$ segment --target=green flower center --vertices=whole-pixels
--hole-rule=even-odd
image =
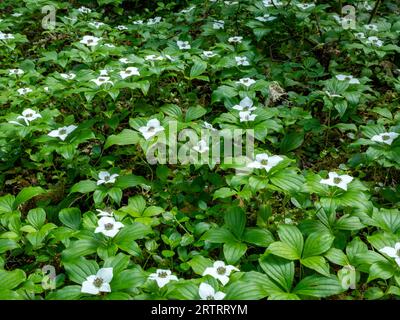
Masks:
[[[104,179],[105,181],[109,181],[110,180],[110,176],[105,176]]]
[[[149,127],[148,128],[148,132],[154,132],[155,128],[156,127],[151,126]]]
[[[210,295],[206,297],[206,300],[214,300],[216,299],[212,296]]]
[[[168,275],[166,272],[162,271],[163,272],[159,272],[158,275],[159,278],[166,278]]]
[[[112,223],[108,223],[104,225],[104,229],[107,230],[112,230],[114,226]]]
[[[338,177],[335,177],[333,180],[333,182],[336,184],[340,184],[338,183],[342,182],[342,179]]]
[[[224,267],[218,267],[217,269],[217,273],[221,275],[225,275],[226,272],[226,268]]]
[[[66,129],[61,129],[60,131],[59,129],[59,134],[62,135],[68,134],[67,133]]]
[[[30,118],[34,115],[30,113],[26,115],[26,118]]]
[[[261,160],[260,164],[261,162],[261,164],[266,166],[267,164],[268,166],[268,160],[266,159],[262,159],[264,160]]]
[[[386,141],[390,139],[390,136],[388,135],[383,135],[382,138],[382,140]]]
[[[93,285],[98,288],[100,288],[102,285],[104,281],[103,279],[98,277],[99,278],[97,278],[93,281]]]

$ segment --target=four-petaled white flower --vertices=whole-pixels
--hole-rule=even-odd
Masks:
[[[372,141],[384,143],[388,145],[391,145],[394,140],[399,136],[399,134],[395,132],[386,132],[388,133],[383,133],[376,135],[374,135],[371,139]]]
[[[357,37],[359,39],[365,39],[365,34],[363,32],[359,32],[354,34],[356,38]]]
[[[255,18],[257,20],[263,22],[267,22],[272,21],[276,19],[278,19],[274,16],[269,15],[271,14],[264,14],[263,16],[259,16]]]
[[[299,3],[301,4],[296,4],[297,7],[303,10],[306,10],[311,8],[315,6],[315,4],[311,3]]]
[[[97,185],[112,183],[115,183],[116,179],[119,175],[120,174],[110,174],[109,172],[105,171],[101,171],[98,176],[99,178],[97,181]]]
[[[14,35],[9,33],[4,33],[0,31],[0,40],[7,40],[14,39]]]
[[[228,40],[228,42],[233,43],[241,43],[243,39],[243,37],[239,36],[233,36],[235,37],[230,37]]]
[[[96,295],[100,293],[101,292],[111,292],[111,288],[109,283],[110,283],[113,277],[113,268],[100,268],[96,275],[91,275],[86,278],[86,279],[82,284],[81,292],[84,293],[92,294]]]
[[[142,25],[143,24],[143,20],[137,20],[132,22],[134,23],[132,24],[138,25]]]
[[[91,13],[92,10],[86,7],[82,6],[77,10],[81,13],[82,13],[86,14]]]
[[[110,237],[115,237],[115,236],[124,225],[120,222],[116,221],[113,217],[105,216],[104,216],[99,219],[97,228],[96,228],[94,232],[97,233],[103,233],[105,236]]]
[[[390,257],[395,259],[395,261],[400,268],[400,242],[397,242],[394,247],[388,247],[388,246],[381,249],[379,251],[389,256]]]
[[[371,31],[378,31],[378,26],[374,24],[366,24],[368,25],[364,25],[364,28]]]
[[[89,81],[95,82],[97,86],[100,86],[108,83],[112,85],[114,84],[112,83],[114,82],[110,81],[110,77],[102,76],[101,76],[96,79],[93,79]]]
[[[348,80],[350,84],[360,84],[360,82],[356,77],[355,79],[352,75],[348,75],[340,74],[335,76],[337,77],[336,78],[340,81]]]
[[[154,54],[150,54],[152,55],[147,55],[145,58],[145,60],[154,61],[163,60],[165,59],[161,56],[158,56]]]
[[[124,79],[131,76],[136,75],[140,75],[138,68],[134,67],[129,67],[122,71],[120,71],[120,75],[122,79]]]
[[[264,169],[268,172],[274,167],[282,161],[284,159],[281,157],[276,155],[272,156],[268,156],[270,155],[263,153],[261,154],[257,154],[255,158],[255,161],[250,162],[247,166],[249,168]]]
[[[238,84],[239,84],[243,85],[247,87],[249,87],[255,83],[256,81],[250,78],[243,78],[238,81],[235,82]]]
[[[63,73],[60,74],[60,75],[63,79],[70,80],[74,79],[76,76],[76,74],[72,73],[67,73],[69,74]]]
[[[113,217],[113,213],[114,212],[110,211],[111,212],[103,210],[99,209],[97,209],[95,210],[100,213],[96,214],[101,217]]]
[[[130,62],[128,58],[120,58],[119,61],[120,62],[124,64],[128,64]]]
[[[216,30],[220,29],[224,29],[224,21],[222,20],[218,20],[214,21],[213,25],[213,29],[217,29]]]
[[[19,17],[23,15],[24,14],[16,12],[10,15],[14,17]]]
[[[178,281],[177,280],[179,279],[174,275],[171,274],[173,273],[169,270],[161,269],[157,269],[155,273],[150,274],[149,277],[150,280],[154,280],[156,281],[159,288],[162,288],[172,280]]]
[[[199,295],[202,301],[203,300],[223,300],[226,295],[226,294],[220,291],[216,292],[214,288],[210,285],[206,283],[201,283],[199,287]]]
[[[181,40],[177,41],[177,46],[180,48],[178,49],[185,50],[191,49],[191,47],[188,41],[179,41]]]
[[[28,88],[20,88],[16,91],[21,95],[24,95],[28,93],[32,92],[32,89]]]
[[[12,75],[20,75],[24,74],[24,71],[21,69],[9,69],[9,74]]]
[[[193,146],[193,148],[196,152],[200,153],[204,153],[208,151],[209,149],[207,142],[205,140],[201,140],[196,144],[198,145]]]
[[[203,51],[203,53],[202,53],[204,57],[209,58],[216,56],[217,54],[212,51]]]
[[[100,72],[100,76],[107,76],[109,71],[110,70],[105,69],[101,69]],[[111,69],[110,71],[112,71]]]
[[[100,38],[93,36],[89,36],[87,35],[83,37],[83,39],[79,42],[88,46],[96,46],[101,39],[102,38]]]
[[[273,7],[274,5],[277,6],[281,6],[283,4],[280,0],[263,0],[263,5],[266,7]],[[273,3],[271,2],[273,1]]]
[[[371,44],[375,46],[379,47],[383,46],[383,41],[378,38],[379,37],[373,36],[369,36],[371,37],[368,37],[366,42],[367,44]]]
[[[68,125],[70,126],[65,126],[55,130],[53,130],[49,133],[47,134],[51,137],[56,137],[63,141],[67,138],[67,136],[77,128],[77,126],[73,125]]]
[[[346,191],[347,191],[347,186],[353,179],[354,178],[348,175],[340,175],[334,172],[329,172],[328,176],[330,177],[327,179],[321,179],[319,183],[337,187],[338,187]]]
[[[95,27],[97,29],[98,29],[106,24],[102,22],[90,22],[89,25]]]
[[[150,18],[147,23],[147,25],[151,25],[156,24],[162,21],[160,20],[163,18],[159,17],[154,17],[156,18]]]
[[[237,65],[249,66],[250,64],[247,57],[243,56],[236,56],[235,58]]]
[[[17,119],[21,119],[25,121],[26,125],[29,125],[30,122],[36,119],[41,118],[41,115],[35,111],[29,108],[23,111],[21,116],[18,116]]]
[[[253,101],[248,97],[246,97],[240,101],[239,105],[234,105],[232,108],[239,111],[253,111],[257,109],[257,108],[253,106]]]
[[[208,129],[212,131],[217,131],[217,129],[213,127],[213,125],[205,121],[204,120],[203,127],[206,129]]]
[[[213,267],[207,267],[203,273],[203,276],[210,275],[216,279],[218,279],[224,285],[226,285],[229,281],[229,277],[232,271],[239,271],[239,269],[231,265],[227,265],[222,261],[215,261],[213,265]]]
[[[338,94],[332,93],[328,91],[323,91],[331,98],[341,98],[342,96]]]
[[[249,111],[240,111],[239,114],[240,122],[243,122],[254,121],[257,116],[257,115],[251,113],[253,112]]]
[[[129,29],[125,26],[123,25],[119,25],[115,28],[120,31],[128,30]]]
[[[142,134],[146,140],[147,140],[154,136],[159,132],[164,130],[164,129],[161,125],[159,120],[157,119],[152,119],[148,121],[146,126],[141,127],[138,129]]]

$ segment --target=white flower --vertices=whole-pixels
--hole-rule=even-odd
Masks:
[[[146,126],[140,127],[139,130],[142,134],[146,140],[147,140],[154,136],[159,132],[164,130],[164,128],[160,125],[160,121],[157,119],[152,119],[148,121]]]
[[[109,43],[107,43],[105,44],[103,45],[109,48],[115,48],[115,45]]]
[[[180,48],[178,49],[184,50],[191,49],[191,47],[188,41],[180,41],[180,40],[176,42],[178,47]]]
[[[191,11],[197,7],[194,6],[192,6],[186,9],[181,10],[181,12],[179,12],[185,14],[190,12]]]
[[[23,15],[24,14],[20,13],[17,12],[12,14],[10,15],[14,17],[19,17]]]
[[[255,19],[262,22],[267,22],[275,20],[277,18],[274,16],[269,15],[271,14],[265,14],[262,16],[256,17]]]
[[[231,265],[227,265],[222,261],[215,261],[213,265],[213,267],[207,267],[203,273],[203,276],[210,275],[216,279],[218,279],[224,285],[226,285],[229,281],[229,277],[232,271],[238,271],[240,270]]]
[[[263,0],[263,5],[266,7],[273,7],[275,3],[275,6],[281,6],[282,4],[282,2],[278,0]],[[271,2],[273,1],[274,3]]]
[[[109,71],[113,71],[112,70],[102,69],[100,71],[100,76],[107,76]]]
[[[128,64],[129,62],[130,61],[126,58],[120,58],[119,61],[124,64]]]
[[[354,178],[348,175],[338,175],[337,173],[333,172],[329,172],[328,176],[330,177],[327,179],[321,179],[320,182],[322,184],[330,185],[331,186],[335,186],[347,191],[347,186],[353,179]]]
[[[359,39],[365,39],[365,34],[363,32],[359,32],[354,34],[356,38],[357,37]]]
[[[14,36],[11,34],[2,33],[0,30],[0,40],[5,40],[14,39]]]
[[[399,134],[395,132],[386,132],[388,133],[383,133],[376,135],[374,135],[371,139],[372,141],[384,143],[388,145],[391,145],[394,140],[399,136]]]
[[[9,69],[9,74],[12,75],[20,75],[24,74],[24,71],[21,69]]]
[[[86,7],[82,6],[77,10],[81,13],[83,13],[88,14],[86,13],[91,13],[92,10]]]
[[[241,84],[247,87],[249,87],[255,83],[256,81],[250,78],[243,78],[238,81],[236,81],[237,84]]]
[[[208,151],[209,149],[209,148],[206,141],[205,140],[201,140],[196,144],[198,145],[193,146],[193,148],[196,152],[200,153],[204,153]]]
[[[63,73],[61,73],[60,76],[65,79],[67,80],[71,80],[75,78],[76,76],[76,74],[72,73],[67,74]]]
[[[311,8],[315,6],[315,4],[311,3],[299,3],[301,4],[296,4],[297,7],[303,10],[306,10]]]
[[[209,58],[216,56],[217,54],[212,51],[203,51],[203,53],[202,53],[204,57]]]
[[[202,300],[223,300],[226,295],[226,294],[220,291],[216,292],[215,293],[215,289],[210,285],[206,283],[201,283],[199,287],[199,295]]]
[[[249,66],[250,64],[247,58],[248,57],[243,56],[243,57],[238,56],[236,57],[235,58],[237,65]]]
[[[51,137],[56,137],[62,140],[63,142],[67,137],[67,136],[77,128],[77,126],[73,125],[68,125],[70,126],[65,126],[55,130],[52,130],[48,135]]]
[[[110,77],[102,76],[101,76],[96,79],[93,79],[89,81],[95,82],[97,86],[100,86],[104,84],[108,83],[112,85],[114,84],[112,83],[114,82],[110,81]]]
[[[90,22],[89,25],[95,27],[97,29],[98,29],[103,26],[106,25],[102,22]]]
[[[115,183],[116,179],[119,175],[120,174],[114,174],[110,175],[110,173],[106,171],[101,171],[98,176],[99,178],[97,181],[97,185],[112,183]]]
[[[156,18],[150,18],[147,23],[147,25],[151,25],[156,24],[162,21],[160,20],[163,18],[159,17],[154,17]]]
[[[338,74],[340,75],[336,75],[336,78],[340,81],[348,80],[350,84],[360,84],[359,80],[356,77],[355,79],[352,75],[348,75]]]
[[[92,36],[84,36],[80,43],[84,44],[88,46],[96,46],[101,39],[101,38],[96,37]]]
[[[143,20],[137,20],[132,22],[134,23],[132,24],[138,25],[142,25],[143,24]]]
[[[387,255],[392,258],[394,258],[398,266],[400,266],[400,242],[397,242],[394,247],[385,247],[379,250],[381,252]]]
[[[378,31],[378,26],[374,24],[366,24],[368,25],[364,25],[364,28],[371,31]]]
[[[101,217],[113,217],[113,215],[112,211],[110,212],[99,209],[97,209],[95,210],[100,213],[96,214]]]
[[[239,114],[240,122],[243,122],[254,121],[257,116],[257,115],[251,113],[251,111],[240,111]]]
[[[342,97],[341,95],[329,92],[330,91],[323,91],[331,98],[338,98]]]
[[[111,292],[111,288],[109,284],[111,281],[113,277],[113,268],[101,268],[97,273],[96,275],[92,275],[88,276],[84,282],[82,284],[81,292],[84,293],[92,294],[96,295],[100,293],[101,292]]]
[[[160,60],[164,60],[165,59],[161,56],[158,56],[153,54],[151,55],[147,55],[145,58],[145,60],[154,61]]]
[[[23,111],[21,116],[18,116],[17,119],[22,119],[25,121],[26,125],[29,125],[30,122],[38,118],[41,118],[41,115],[35,111],[29,108]]]
[[[235,105],[234,104],[233,109],[240,111],[252,111],[256,110],[256,107],[253,106],[253,101],[248,97],[246,97],[240,101],[239,105]]]
[[[128,28],[127,27],[123,25],[120,25],[115,28],[118,29],[120,31],[128,30]]]
[[[233,36],[235,37],[230,37],[228,40],[228,42],[233,43],[241,43],[243,39],[243,37],[239,36]]]
[[[21,88],[16,91],[21,95],[24,95],[28,93],[32,92],[32,89],[28,88]]]
[[[124,79],[131,76],[136,75],[140,75],[138,68],[134,67],[129,67],[125,70],[120,72],[120,75],[122,79]]]
[[[149,275],[149,279],[151,280],[155,280],[156,281],[159,288],[161,288],[163,287],[172,280],[178,281],[178,278],[174,275],[172,275],[170,270],[158,269],[157,268],[156,273],[154,273]]]
[[[118,222],[112,217],[104,216],[99,219],[98,223],[98,227],[96,228],[94,232],[97,233],[103,233],[105,236],[110,237],[115,237],[115,236],[124,225],[120,222]]]
[[[251,162],[246,166],[249,168],[264,169],[268,172],[275,166],[283,160],[283,158],[279,156],[275,155],[274,156],[270,156],[264,153],[256,155],[255,161]]]
[[[214,131],[217,131],[217,129],[216,129],[212,126],[213,125],[209,123],[205,121],[204,120],[203,126],[206,130],[207,129]]]
[[[213,25],[213,29],[217,29],[216,30],[220,29],[224,29],[224,21],[222,20],[216,20],[218,21],[214,21]]]
[[[383,46],[383,41],[378,38],[379,37],[374,36],[370,36],[370,38],[369,36],[366,42],[367,44],[371,44],[376,46],[379,47]]]

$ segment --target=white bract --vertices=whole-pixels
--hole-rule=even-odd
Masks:
[[[257,108],[253,106],[253,101],[248,97],[246,97],[240,101],[239,105],[234,105],[232,108],[239,111],[253,111],[257,109]]]
[[[149,277],[150,280],[154,280],[156,281],[159,288],[161,288],[163,287],[171,281],[173,280],[177,281],[178,279],[174,274],[173,276],[171,270],[159,269],[157,269],[155,273],[150,274]]]
[[[21,119],[25,121],[26,125],[29,125],[30,122],[36,119],[41,118],[41,115],[35,111],[29,108],[23,111],[21,116],[18,116],[17,119]]]
[[[203,51],[203,53],[202,53],[204,57],[209,58],[216,56],[217,54],[212,51]]]
[[[320,182],[322,184],[326,184],[326,185],[338,187],[342,189],[347,191],[347,186],[353,179],[354,178],[348,175],[340,175],[334,172],[329,172],[328,176],[330,177],[327,179],[321,179]]]
[[[250,78],[243,78],[238,81],[235,82],[238,84],[239,84],[243,85],[247,87],[249,87],[255,83],[256,81]]]
[[[159,132],[164,130],[164,129],[161,125],[159,120],[157,119],[152,119],[148,121],[146,126],[141,127],[138,129],[142,134],[146,140],[147,140],[154,136]]]
[[[97,209],[95,210],[100,213],[96,214],[101,217],[113,217],[113,213],[114,212],[110,211],[111,212],[103,210],[99,209]]]
[[[373,36],[369,36],[371,37],[368,37],[366,42],[367,44],[371,44],[375,46],[379,47],[383,46],[383,41],[378,38],[379,37]]]
[[[366,24],[368,25],[364,25],[364,28],[371,31],[378,31],[378,26],[374,24]]]
[[[116,179],[119,175],[120,174],[110,174],[109,172],[105,171],[101,171],[98,176],[99,178],[97,181],[97,185],[112,183],[115,183]]]
[[[389,256],[390,257],[395,259],[395,261],[400,268],[400,242],[398,242],[393,246],[395,247],[387,247],[389,246],[384,247],[381,249],[379,251]]]
[[[101,76],[96,79],[93,79],[89,81],[95,82],[97,86],[100,86],[108,83],[112,85],[114,84],[112,83],[114,82],[110,81],[110,77],[102,76]]]
[[[165,59],[161,56],[158,56],[154,54],[150,54],[152,55],[147,55],[145,58],[145,60],[154,61],[163,60]]]
[[[247,57],[243,56],[244,57],[239,56],[235,57],[235,58],[237,65],[249,66],[250,64]]]
[[[109,283],[110,283],[113,277],[113,268],[100,268],[96,275],[91,275],[86,278],[86,279],[82,284],[81,292],[84,293],[92,294],[96,295],[100,293],[101,292],[111,292],[111,288]]]
[[[70,80],[74,79],[76,76],[76,74],[72,73],[67,73],[69,74],[63,73],[60,74],[60,75],[63,79]]]
[[[21,69],[9,69],[9,74],[12,75],[20,75],[24,74],[24,71]]]
[[[54,137],[58,138],[63,141],[67,138],[67,136],[77,128],[77,126],[73,125],[68,125],[70,126],[65,126],[55,130],[53,130],[48,134],[50,137]]]
[[[105,216],[104,216],[99,219],[97,228],[95,229],[95,233],[102,233],[106,236],[109,237],[115,237],[115,236],[124,225],[120,222],[116,221],[113,217]]]
[[[243,37],[239,36],[233,36],[235,37],[230,37],[228,40],[228,42],[233,43],[241,43],[243,39]]]
[[[203,273],[203,276],[209,275],[220,281],[223,285],[226,285],[229,281],[229,277],[232,271],[239,271],[239,269],[231,265],[227,265],[222,261],[215,261],[213,265],[213,267],[207,267]]]
[[[0,30],[0,40],[7,40],[14,39],[14,38],[13,34],[7,33],[9,34],[5,33],[2,33]]]
[[[134,23],[133,24],[137,25],[141,25],[145,22],[142,20],[137,20],[132,22]]]
[[[199,287],[199,295],[202,301],[203,300],[223,300],[226,295],[226,294],[220,291],[216,292],[214,288],[210,285],[206,283],[201,283]]]
[[[279,163],[283,160],[283,158],[279,156],[275,155],[274,156],[270,156],[267,154],[264,153],[256,155],[255,161],[250,162],[247,166],[249,168],[264,169],[268,172]]]
[[[147,25],[151,25],[156,24],[162,21],[160,20],[163,18],[159,17],[154,17],[156,18],[150,18],[147,23]]]
[[[87,25],[95,27],[97,29],[98,29],[103,26],[106,25],[102,22],[91,22]]]
[[[399,136],[399,134],[395,132],[386,132],[388,133],[383,133],[376,135],[374,135],[371,139],[372,141],[377,142],[384,143],[388,145],[391,145],[394,140]]]
[[[240,111],[239,114],[240,122],[243,122],[254,121],[257,116],[257,115],[251,113],[253,112],[249,111]]]
[[[305,10],[309,9],[316,6],[314,5],[316,4],[310,3],[299,3],[301,4],[296,4],[297,7],[303,10]]]
[[[102,38],[100,38],[93,36],[87,36],[87,35],[83,37],[83,39],[79,42],[88,46],[96,46],[101,39]]]
[[[122,79],[124,79],[131,76],[136,75],[140,75],[138,68],[134,67],[129,67],[119,73]]]
[[[32,89],[28,88],[21,88],[16,91],[21,95],[24,95],[28,93],[32,92]]]
[[[128,30],[129,29],[125,26],[123,25],[119,25],[115,28],[120,31]]]
[[[204,153],[208,151],[209,149],[207,142],[205,140],[201,140],[196,144],[198,145],[193,146],[193,148],[196,152],[200,153]]]
[[[359,32],[354,34],[356,38],[357,37],[359,39],[365,39],[365,34],[363,32]]]
[[[79,8],[78,7],[78,11],[81,13],[82,13],[86,14],[91,13],[92,10],[86,7],[82,6]]]
[[[180,48],[178,49],[185,50],[191,49],[191,47],[188,41],[179,41],[181,40],[177,41],[177,46]]]
[[[335,76],[337,77],[336,78],[340,81],[345,81],[345,80],[349,81],[350,84],[360,84],[360,82],[356,77],[355,79],[352,75],[348,75],[340,74]]]
[[[279,0],[263,0],[263,5],[266,7],[270,7],[279,6],[283,5],[283,3]]]
[[[265,14],[262,16],[255,17],[256,20],[263,22],[267,22],[275,20],[277,18],[274,16],[269,15],[271,14]]]
[[[216,30],[220,29],[224,29],[224,21],[222,20],[218,20],[214,21],[213,25],[213,29],[217,29]]]

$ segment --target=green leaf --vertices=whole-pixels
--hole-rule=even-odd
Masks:
[[[68,227],[75,230],[79,230],[79,228],[81,221],[81,213],[79,209],[80,208],[64,208],[66,209],[62,209],[59,213],[59,218],[62,223]]]
[[[186,113],[185,118],[185,122],[189,122],[199,118],[206,114],[207,112],[208,111],[204,108],[200,106],[195,106],[197,107],[189,107],[189,108]]]
[[[76,258],[91,254],[97,251],[97,249],[100,245],[100,241],[93,239],[81,239],[83,240],[78,240],[70,243],[70,244],[67,249],[66,249],[62,252],[62,256],[64,260],[69,260],[76,259]]]
[[[369,276],[367,282],[369,282],[375,279],[382,279],[386,280],[392,277],[396,271],[391,263],[379,261],[373,264],[372,264],[369,270]]]
[[[45,223],[46,217],[46,212],[41,208],[34,208],[36,209],[31,209],[28,213],[27,217],[27,221],[34,227],[37,229],[40,229],[43,224]]]
[[[288,225],[280,225],[278,228],[278,235],[281,241],[287,244],[294,249],[298,256],[300,257],[302,253],[303,247],[303,241],[304,243],[303,237],[300,231],[296,226]]]
[[[46,297],[46,300],[77,300],[80,298],[81,294],[81,286],[75,285],[70,285],[49,293]]]
[[[44,194],[46,191],[40,187],[27,187],[20,191],[18,195],[16,197],[13,206],[14,209],[18,208],[19,205],[41,194]]]
[[[228,264],[234,264],[238,262],[242,256],[246,253],[247,249],[247,245],[243,243],[237,242],[228,242],[223,245],[223,248],[224,256]]]
[[[83,180],[73,185],[70,192],[73,193],[77,192],[82,193],[88,193],[93,192],[96,188],[97,186],[95,181],[89,180]]]
[[[140,137],[139,136],[137,132],[129,129],[124,129],[122,132],[116,135],[112,135],[108,137],[104,146],[104,150],[114,145],[132,145],[138,143]]]
[[[207,267],[211,267],[213,264],[211,260],[202,256],[203,255],[197,255],[187,262],[196,274],[202,276],[204,272]]]
[[[227,210],[224,215],[225,224],[228,229],[233,232],[234,235],[239,239],[240,239],[242,235],[245,228],[246,222],[246,217],[245,213],[241,208],[237,207],[231,207],[233,208]]]
[[[186,281],[178,281],[180,282],[173,281],[170,286],[170,290],[171,290],[168,296],[169,299],[178,300],[198,300],[199,298],[199,287],[192,282]]]
[[[114,186],[119,188],[124,189],[131,187],[134,187],[141,184],[146,184],[146,179],[141,176],[137,176],[132,174],[128,175],[118,177],[116,182],[114,185]]]
[[[302,265],[306,267],[316,271],[321,274],[327,276],[329,276],[329,266],[323,257],[319,256],[310,256],[312,257],[303,258],[300,260]]]
[[[291,246],[286,243],[279,241],[270,244],[267,250],[273,254],[280,257],[290,260],[296,260],[300,259],[301,255],[297,252],[296,248],[295,248]]]
[[[194,78],[200,75],[207,70],[207,63],[204,61],[200,59],[194,59],[194,63],[190,71],[190,78]]]
[[[64,262],[64,267],[70,280],[81,285],[83,281],[85,281],[87,277],[91,275],[95,275],[99,269],[98,265],[95,261],[91,260],[87,260],[81,256],[80,258],[66,262]]]
[[[348,260],[346,255],[340,250],[335,248],[331,248],[325,253],[325,257],[331,262],[338,265],[343,266],[350,264]]]
[[[336,276],[325,277],[318,275],[312,275],[302,279],[297,285],[293,291],[293,293],[300,295],[316,297],[321,298],[339,294],[343,292],[344,290]]]
[[[10,271],[0,270],[0,290],[11,289],[9,290],[14,289],[20,285],[20,284],[26,280],[26,277],[25,272],[19,269],[15,269],[17,270]]]
[[[226,295],[225,300],[259,300],[265,298],[267,294],[258,283],[253,282],[249,281],[236,281],[226,287],[226,292],[225,290]]]
[[[327,251],[331,246],[334,240],[334,236],[327,232],[312,232],[308,237],[305,242],[304,249],[302,256],[304,258],[315,256],[319,255]]]
[[[122,197],[122,190],[120,188],[112,187],[114,188],[110,188],[107,192],[108,195],[112,198],[115,203],[119,205],[121,201]]]
[[[235,237],[233,235],[227,228],[221,227],[219,228],[213,228],[207,231],[201,238],[201,240],[210,241],[208,242],[215,243],[222,243],[231,242],[235,241]]]
[[[246,228],[242,237],[243,241],[262,247],[266,247],[273,242],[274,242],[274,239],[272,233],[266,229],[256,228]]]
[[[103,268],[110,267],[114,268],[113,269],[113,274],[117,274],[121,272],[128,267],[130,260],[129,256],[126,255],[122,253],[119,253],[115,256],[114,256],[107,258],[104,262]]]
[[[232,196],[238,193],[236,191],[226,187],[224,187],[215,191],[213,195],[213,200],[220,198],[227,198]]]
[[[286,134],[285,135],[280,144],[280,153],[285,154],[290,151],[294,150],[300,147],[302,144],[304,140],[304,132],[297,132],[293,131]]]
[[[135,240],[144,238],[147,235],[152,232],[151,227],[135,221],[132,225],[128,225],[121,229],[114,239],[114,243],[121,249],[131,254],[132,255],[137,256],[142,252]]]
[[[267,275],[269,277],[278,283],[286,292],[290,292],[292,287],[294,276],[294,264],[292,261],[288,261],[271,255],[260,257],[259,262],[261,267]]]
[[[161,107],[161,111],[169,116],[170,116],[174,118],[179,119],[182,117],[182,111],[180,107],[174,104],[167,104]]]
[[[0,214],[12,212],[14,207],[15,197],[11,195],[6,195],[2,197],[0,197]]]
[[[0,239],[0,254],[5,252],[11,250],[18,248],[20,248],[19,247],[18,243],[14,240],[10,239]]]
[[[111,284],[112,291],[117,291],[127,289],[133,289],[138,287],[144,284],[144,283],[147,279],[147,277],[145,273],[139,270],[125,270],[115,275],[112,280],[110,286]]]

